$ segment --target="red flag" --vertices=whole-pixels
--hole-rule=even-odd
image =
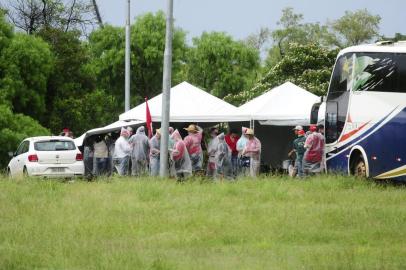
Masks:
[[[152,118],[150,112],[148,104],[148,98],[145,98],[146,106],[146,122],[148,133],[148,137],[151,138],[153,134],[152,122]]]

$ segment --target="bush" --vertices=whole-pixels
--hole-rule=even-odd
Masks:
[[[8,152],[12,152],[15,151],[21,141],[27,137],[43,135],[50,135],[50,131],[42,126],[35,120],[30,117],[20,114],[13,114],[10,108],[4,105],[0,105],[0,145],[2,146],[0,149],[0,169],[4,169],[7,165],[9,160]]]

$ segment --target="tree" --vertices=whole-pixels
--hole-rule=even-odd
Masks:
[[[251,88],[251,83],[256,79],[256,75],[260,65],[259,51],[245,44],[244,42],[234,41],[231,36],[220,32],[214,32],[208,33],[204,32],[199,38],[193,38],[193,47],[189,49],[187,64],[187,78],[190,82],[210,91],[214,95],[218,97],[223,98],[229,95],[231,96],[243,90]]]
[[[398,42],[399,41],[405,41],[406,39],[406,35],[404,34],[399,33],[395,33],[395,36],[391,38],[392,37],[387,37],[383,36],[379,39],[381,40],[386,41]]]
[[[9,0],[6,6],[8,10],[8,15],[10,19],[16,27],[21,29],[28,34],[33,34],[44,28],[56,28],[65,31],[74,30],[74,29],[83,31],[81,33],[87,33],[87,28],[95,23],[94,12],[94,6],[89,4],[84,0],[71,0],[67,1],[61,0]]]
[[[53,56],[49,48],[48,44],[41,39],[36,37],[18,33],[12,39],[8,47],[4,49],[0,58],[0,65],[3,69],[4,75],[0,80],[0,87],[6,96],[7,102],[12,107],[14,112],[21,113],[40,119],[44,114],[46,110],[45,104],[47,81],[53,66]]]
[[[323,45],[326,45],[326,40],[329,35],[327,26],[323,25],[319,23],[303,23],[303,15],[298,13],[294,13],[293,8],[289,7],[282,10],[282,15],[280,19],[277,23],[280,27],[272,32],[272,37],[276,45],[279,49],[281,56],[283,56],[287,47],[291,43],[307,44],[312,43],[319,43]]]
[[[4,13],[1,9],[0,11],[0,56],[3,55],[4,51],[9,45],[14,35],[12,26],[5,20]],[[4,79],[5,74],[5,70],[8,64],[8,63],[0,61],[0,105],[3,104],[9,104],[10,95],[9,94],[3,87],[1,81],[3,77]]]
[[[150,13],[137,17],[136,21],[131,27],[131,94],[132,98],[131,102],[133,105],[143,101],[145,97],[153,97],[162,91],[163,56],[165,45],[165,16],[163,12],[158,12],[154,14]],[[124,49],[125,35],[124,28],[106,25],[103,29],[99,29],[93,32],[90,36],[88,45],[92,58],[89,68],[97,79],[97,85],[108,93],[114,96],[119,104],[123,104],[124,100],[123,96],[124,86],[124,61],[125,53]],[[175,29],[173,40],[173,77],[181,79],[177,74],[181,71],[184,61],[186,48],[185,33],[180,29]],[[180,81],[175,79],[173,85]]]
[[[303,15],[299,13],[295,13],[292,7],[288,7],[282,10],[282,15],[277,24],[279,28],[271,32],[271,34],[274,44],[270,49],[265,63],[266,68],[270,68],[282,59],[291,43],[308,44],[318,43],[322,46],[328,47],[332,39],[331,35],[328,31],[328,27],[319,23],[303,23]]]
[[[264,48],[265,45],[269,40],[271,36],[271,32],[269,28],[263,27],[261,27],[259,31],[257,33],[249,35],[245,40],[246,44],[252,47],[261,52]]]
[[[57,133],[62,127],[57,127],[52,123],[50,119],[55,119],[54,113],[59,113],[56,103],[57,100],[73,97],[81,97],[87,93],[93,91],[96,87],[94,78],[91,73],[87,68],[90,58],[89,52],[80,39],[80,35],[79,31],[70,31],[66,32],[59,29],[47,28],[40,31],[36,34],[47,41],[54,56],[54,66],[47,81],[45,106],[48,113],[41,119],[41,123],[46,126],[50,127],[53,132]]]
[[[325,95],[328,88],[329,81],[337,52],[337,50],[329,50],[318,45],[314,44],[302,44],[292,43],[288,48],[284,57],[264,75],[264,76],[253,88],[248,91],[244,91],[235,96],[234,97],[235,103],[241,104],[255,97],[260,95],[266,91],[289,81],[317,95]]]
[[[378,37],[379,35],[379,25],[382,18],[378,15],[372,15],[367,9],[363,9],[354,12],[346,11],[344,16],[337,20],[330,23],[331,28],[334,35],[330,42],[334,45],[340,48],[356,45],[363,43],[369,42]]]
[[[102,90],[97,89],[95,90],[79,96],[80,97],[74,95],[61,99],[56,99],[54,105],[55,107],[50,118],[49,127],[53,130],[60,131],[62,128],[67,127],[77,136],[78,136],[88,130],[93,128],[107,125],[117,119],[117,115],[119,111],[116,100],[113,96],[109,95]]]
[[[4,105],[0,105],[0,145],[2,146],[0,149],[0,170],[6,167],[9,160],[8,156],[8,152],[14,152],[21,141],[27,137],[43,135],[50,135],[50,133],[47,129],[43,127],[36,121],[30,117],[19,114],[14,114],[8,106]]]

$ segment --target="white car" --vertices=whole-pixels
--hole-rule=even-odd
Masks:
[[[84,169],[83,156],[77,147],[73,139],[68,137],[54,136],[45,136],[43,137],[34,137],[25,139],[19,146],[16,152],[12,154],[13,157],[7,167],[9,175],[13,177],[18,176],[33,176],[56,177],[69,177],[84,176]]]

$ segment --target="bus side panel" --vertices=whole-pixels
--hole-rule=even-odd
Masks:
[[[348,160],[348,156],[350,152],[350,149],[347,150],[337,155],[332,158],[327,160],[327,164],[328,172],[334,172],[347,174],[348,172],[348,166],[347,168]]]
[[[363,147],[367,155],[369,166],[370,177],[375,177],[387,172],[391,171],[406,165],[406,107],[401,112],[394,117],[387,123],[372,134],[364,139],[363,141],[357,144]]]

